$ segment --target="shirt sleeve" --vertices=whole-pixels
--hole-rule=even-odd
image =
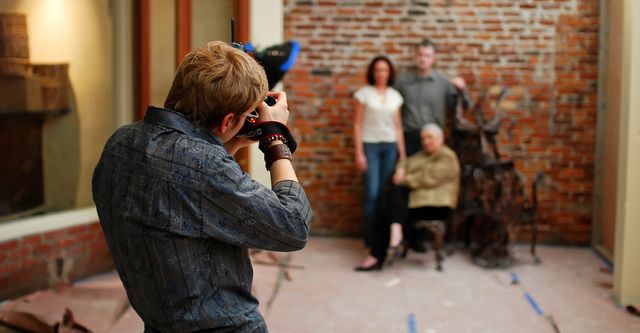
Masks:
[[[354,94],[353,97],[357,100],[362,104],[366,104],[366,91],[365,87],[361,87],[363,88],[359,88]]]
[[[252,179],[240,169],[236,162],[231,157],[223,158],[220,173],[212,175],[208,180],[208,187],[212,190],[203,195],[202,204],[203,233],[208,236],[237,246],[275,251],[295,251],[303,248],[308,240],[309,229],[312,213],[310,204],[303,189],[299,183],[290,180],[277,183],[270,189]]]
[[[394,99],[395,104],[394,105],[394,109],[400,108],[404,102],[404,100],[402,96],[396,89],[392,88],[390,88]]]

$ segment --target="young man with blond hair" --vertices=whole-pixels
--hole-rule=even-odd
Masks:
[[[107,142],[93,177],[93,193],[101,224],[115,264],[132,306],[144,321],[146,332],[268,332],[264,320],[257,310],[258,302],[251,294],[252,272],[248,249],[253,248],[277,251],[295,251],[304,247],[308,238],[311,209],[305,193],[297,180],[285,136],[275,135],[261,139],[261,145],[271,177],[272,188],[265,187],[243,172],[232,156],[237,150],[253,142],[237,136],[248,115],[257,108],[261,122],[275,123],[285,130],[289,112],[285,92],[269,92],[264,70],[247,54],[222,42],[212,42],[189,53],[179,68],[163,108],[149,107],[143,120],[118,129]],[[278,102],[270,107],[262,101],[269,95]]]

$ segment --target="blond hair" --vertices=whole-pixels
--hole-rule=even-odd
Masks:
[[[268,90],[268,85],[264,69],[252,58],[242,51],[234,48],[223,42],[210,42],[205,46],[194,50],[189,53],[179,67],[163,107],[183,113],[194,123],[209,128],[219,124],[223,117],[230,113],[239,116],[265,98]]]

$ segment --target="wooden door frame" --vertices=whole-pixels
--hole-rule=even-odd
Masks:
[[[191,0],[176,0],[176,68],[181,64],[184,58],[191,50]]]
[[[151,52],[150,35],[151,23],[150,0],[138,0],[135,9],[134,29],[137,32],[134,37],[137,47],[134,47],[135,58],[134,63],[136,67],[135,84],[137,93],[134,95],[135,105],[136,105],[134,119],[137,120],[142,119],[151,100]]]
[[[250,7],[249,0],[236,0],[235,5],[235,38],[237,42],[244,43],[248,42],[250,37]],[[245,172],[250,170],[249,147],[243,147],[236,153],[234,157]]]
[[[138,0],[135,13],[136,43],[136,83],[135,106],[136,114],[133,119],[142,119],[151,100],[151,7],[150,0]],[[191,0],[176,0],[176,69],[180,64],[184,57],[191,49]],[[249,41],[250,35],[250,0],[235,0],[235,37],[238,42],[245,43]],[[234,157],[245,171],[249,171],[249,148],[242,148]]]

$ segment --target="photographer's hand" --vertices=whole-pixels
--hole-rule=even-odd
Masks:
[[[229,140],[222,145],[224,146],[226,151],[231,155],[235,155],[241,148],[246,147],[256,142],[242,137],[234,137]]]
[[[279,92],[270,92],[267,94],[277,100],[276,104],[270,107],[266,103],[262,103],[258,108],[259,115],[261,121],[276,121],[286,125],[288,121],[289,112],[287,102],[286,93],[281,91]],[[286,180],[292,180],[298,182],[291,160],[284,158],[272,162],[270,170],[271,180],[272,186],[281,181]],[[274,140],[268,146],[271,147],[284,144],[279,140]]]
[[[277,100],[276,104],[270,107],[265,103],[261,103],[258,109],[260,121],[275,121],[287,125],[289,113],[287,102],[286,93],[282,91],[277,92],[270,92],[267,94]]]

